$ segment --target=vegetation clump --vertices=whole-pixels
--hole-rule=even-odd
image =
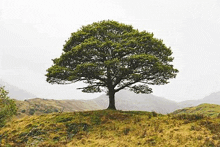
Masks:
[[[202,114],[177,114],[179,115],[174,115],[173,118],[181,120],[195,121],[203,119],[205,116]]]
[[[219,117],[220,119],[220,106],[216,104],[209,104],[205,103],[194,107],[190,107],[182,109],[177,110],[172,113],[173,114],[194,114],[198,116],[196,117],[201,117],[205,116],[212,117]]]
[[[17,110],[16,104],[15,104],[14,100],[13,100],[8,97],[8,92],[3,88],[5,87],[0,87],[0,128],[4,126],[7,120],[9,120],[12,116],[16,114]]]

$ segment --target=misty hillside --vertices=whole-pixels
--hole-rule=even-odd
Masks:
[[[60,112],[64,112],[83,111],[94,110],[103,109],[95,103],[94,102],[90,102],[88,103],[83,101],[77,100],[59,100],[45,99],[35,98],[33,99],[29,99],[24,101],[16,100],[16,104],[18,108],[18,117],[22,117],[26,115],[32,115],[37,114],[37,115],[45,113]]]
[[[60,100],[44,99],[38,98],[30,99],[23,101],[16,100],[16,103],[18,107],[18,115],[21,117],[25,115],[30,115],[47,113],[58,112],[69,112],[78,111],[99,110],[106,109],[108,106],[109,101],[107,96],[105,95],[101,95],[101,96],[95,99],[89,100]],[[172,112],[177,109],[179,108],[177,103],[166,99],[149,94],[136,94],[132,92],[123,90],[116,94],[116,108],[119,110],[125,110],[130,111],[134,110],[139,111],[154,111],[158,113],[166,114]]]
[[[207,96],[198,102],[203,103],[205,103],[203,102],[208,103],[219,104],[220,106],[220,90],[219,92],[213,93],[208,96]]]
[[[216,92],[211,94],[207,96],[202,99],[196,100],[191,100],[180,102],[179,105],[180,108],[189,107],[195,106],[205,103],[212,104],[216,104],[220,105],[220,91],[218,92]]]
[[[28,92],[17,87],[11,85],[1,80],[0,81],[0,85],[5,87],[5,89],[9,91],[9,97],[14,99],[21,100],[28,99],[24,101],[17,101],[17,106],[18,104],[20,114],[37,114],[55,112],[61,111],[66,112],[77,111],[96,110],[107,109],[109,101],[108,97],[104,94],[95,99],[89,100],[54,100],[35,98],[37,99],[30,99],[37,97],[32,94]],[[164,114],[170,113],[178,109],[195,106],[205,103],[216,104],[220,105],[220,92],[213,93],[206,97],[202,99],[196,100],[189,100],[178,103],[161,97],[155,96],[151,94],[136,94],[130,91],[126,90],[122,90],[115,94],[116,109],[120,110],[124,110],[149,111],[153,111]]]
[[[115,98],[116,109],[121,110],[127,110],[146,111],[154,111],[158,113],[165,114],[169,113],[179,108],[178,104],[176,102],[160,97],[155,96],[151,94],[136,94],[133,92],[125,90],[123,90],[116,93]],[[107,108],[108,106],[109,100],[107,96],[105,95],[101,95],[101,96],[95,99],[89,101],[92,101],[96,103],[101,107]]]
[[[4,82],[4,81],[0,79],[0,86],[5,86],[5,90],[6,90],[10,93],[7,95],[11,98],[19,100],[23,100],[32,98],[36,98],[36,96],[30,93],[15,86],[11,85],[6,82]]]

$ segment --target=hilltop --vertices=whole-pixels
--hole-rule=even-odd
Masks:
[[[206,116],[215,117],[219,116],[220,118],[220,105],[214,104],[201,104],[195,107],[189,107],[182,109],[177,110],[172,113],[173,114],[202,114]]]
[[[220,90],[219,92],[215,92],[210,94],[210,95],[204,97],[204,98],[196,100],[189,100],[178,103],[178,105],[181,107],[179,108],[189,107],[198,106],[198,105],[206,103],[211,104],[216,104],[220,105]]]
[[[97,111],[56,113],[40,115],[36,115],[29,117],[25,117],[21,119],[15,119],[8,123],[5,127],[0,130],[1,138],[3,146],[34,146],[45,147],[49,146],[60,147],[65,146],[69,147],[76,146],[122,146],[144,146],[148,147],[153,146],[199,146],[220,146],[220,118],[214,117],[209,117],[199,114],[195,114],[189,115],[185,114],[173,115],[174,114],[166,115],[158,114],[154,112],[132,111],[122,111],[101,110]]]

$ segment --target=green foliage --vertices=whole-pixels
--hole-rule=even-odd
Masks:
[[[15,100],[10,99],[7,95],[8,95],[8,92],[3,88],[5,87],[0,87],[0,127],[3,127],[8,119],[10,119],[15,113],[16,115],[17,109],[16,105],[14,101]]]
[[[53,60],[54,65],[47,70],[47,82],[54,84],[54,83],[61,84],[67,84],[82,81],[88,84],[88,86],[81,88],[83,92],[92,92],[90,93],[105,91],[109,95],[110,99],[114,99],[114,94],[122,89],[127,88],[136,93],[151,93],[152,89],[147,85],[159,85],[167,84],[169,79],[176,77],[178,70],[173,68],[173,65],[169,64],[173,61],[172,52],[170,48],[165,46],[162,40],[154,38],[153,33],[149,33],[145,31],[140,32],[129,25],[127,25],[113,21],[108,20],[94,23],[83,27],[79,30],[71,34],[71,36],[64,46],[62,55],[60,57]],[[112,103],[111,107],[114,108],[114,100],[110,103]]]

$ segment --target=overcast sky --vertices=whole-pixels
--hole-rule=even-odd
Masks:
[[[77,31],[81,26],[108,19],[131,25],[136,29],[143,30],[154,33],[155,37],[163,40],[166,45],[172,49],[174,58],[173,66],[180,71],[175,79],[170,80],[170,84],[159,86],[153,86],[153,94],[157,96],[161,96],[171,100],[180,101],[192,99],[200,99],[214,92],[220,91],[220,1],[218,0],[157,0],[60,0],[0,0],[0,79],[11,84],[28,91],[42,98],[65,99],[89,99],[98,97],[101,93],[95,94],[85,94],[75,88],[83,86],[82,82],[69,85],[52,85],[46,82],[46,69],[53,65],[51,60],[61,55],[63,46],[71,33]]]

